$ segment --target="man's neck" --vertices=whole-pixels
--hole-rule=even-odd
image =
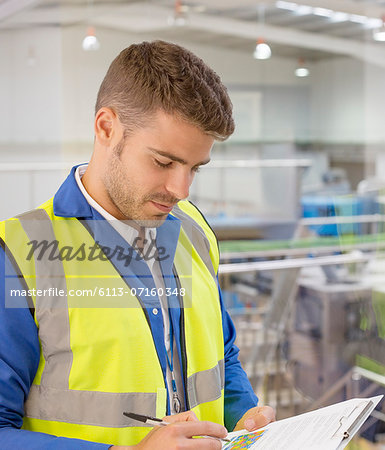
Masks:
[[[113,203],[110,199],[108,194],[104,188],[100,179],[96,175],[97,171],[94,170],[93,164],[91,160],[84,174],[81,178],[81,181],[85,189],[92,199],[101,206],[101,207],[115,218],[119,220],[128,220],[119,210]]]

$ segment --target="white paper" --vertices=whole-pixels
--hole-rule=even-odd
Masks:
[[[244,431],[229,433],[228,438],[242,437],[242,445],[236,441],[223,445],[222,450],[240,449],[261,450],[296,450],[305,448],[315,450],[335,450],[344,448],[358,429],[365,421],[382,397],[382,395],[364,399],[353,399],[286,419],[272,423],[262,429],[256,431],[256,436]],[[358,420],[348,439],[344,437],[344,432],[350,429],[356,420]],[[371,407],[363,414],[364,409],[372,401]],[[254,440],[258,439],[254,443],[247,444],[247,440]],[[257,439],[258,433],[264,430],[263,434]]]

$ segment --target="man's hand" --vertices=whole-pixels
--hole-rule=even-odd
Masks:
[[[273,408],[269,406],[264,406],[262,407],[255,407],[248,410],[238,422],[235,427],[234,431],[245,429],[249,431],[252,431],[267,425],[269,423],[275,421],[275,412]]]
[[[115,446],[111,447],[110,450],[126,450],[130,449],[134,450],[170,450],[182,448],[188,450],[220,450],[222,445],[219,440],[211,438],[200,438],[192,439],[193,436],[207,435],[219,438],[226,437],[227,431],[225,427],[212,422],[199,421],[193,411],[188,411],[171,416],[164,417],[163,420],[171,425],[155,427],[140,443],[133,447]]]

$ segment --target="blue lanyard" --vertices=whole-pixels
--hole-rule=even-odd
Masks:
[[[175,413],[179,413],[181,410],[181,403],[177,392],[177,388],[175,378],[173,364],[173,340],[174,342],[173,335],[173,328],[170,307],[168,306],[169,319],[170,333],[170,354],[171,358],[168,357],[168,352],[166,351],[167,362],[169,367],[172,380],[173,400],[173,408],[175,412]]]

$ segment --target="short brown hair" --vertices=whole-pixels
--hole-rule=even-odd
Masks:
[[[218,140],[225,140],[234,132],[234,122],[232,116],[232,104],[229,98],[226,87],[222,83],[218,75],[199,58],[191,52],[178,45],[158,40],[153,42],[144,42],[132,45],[121,52],[112,63],[100,87],[95,108],[96,112],[102,107],[109,107],[114,110],[128,132],[137,127],[144,126],[159,108],[199,127],[202,131]]]

